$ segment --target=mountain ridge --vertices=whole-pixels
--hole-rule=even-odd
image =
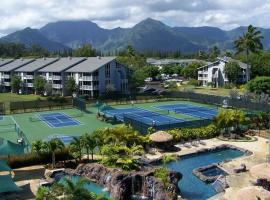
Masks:
[[[123,28],[119,27],[111,29],[102,28],[97,24],[88,20],[72,21],[61,21],[49,23],[39,29],[32,29],[28,27],[24,29],[0,38],[0,42],[11,42],[22,43],[29,46],[35,43],[41,45],[51,51],[69,49],[69,48],[74,49],[79,47],[86,43],[90,43],[96,48],[104,52],[112,52],[116,50],[120,50],[124,48],[128,45],[132,45],[139,51],[172,51],[179,50],[185,53],[191,53],[196,52],[199,50],[206,50],[215,45],[222,49],[233,49],[233,41],[243,33],[246,27],[239,27],[227,31],[220,28],[207,26],[197,27],[171,27],[160,21],[151,18],[147,18],[130,28]],[[262,32],[264,38],[263,42],[266,49],[270,50],[270,29],[259,28]]]

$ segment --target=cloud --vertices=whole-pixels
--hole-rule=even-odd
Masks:
[[[208,0],[123,0],[41,0],[1,0],[0,15],[0,36],[26,27],[39,28],[43,26],[47,23],[62,20],[92,20],[102,27],[106,28],[125,27],[131,27],[145,18],[150,17],[160,20],[169,25],[174,26],[215,26],[224,29],[231,29],[238,26],[251,24],[262,27],[270,27],[269,20],[270,0]]]

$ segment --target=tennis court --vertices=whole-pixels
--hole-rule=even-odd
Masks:
[[[56,112],[54,113],[45,113],[38,115],[38,118],[41,120],[49,126],[53,128],[63,127],[70,126],[76,126],[82,124],[79,121],[74,119],[73,117],[61,112]]]
[[[171,123],[177,123],[182,122],[185,120],[175,118],[167,115],[165,115],[169,113],[165,111],[161,112],[147,110],[140,108],[120,108],[118,109],[111,109],[103,111],[106,116],[115,118],[119,121],[124,122],[124,117],[134,119],[141,122],[145,124],[152,125],[161,125]]]
[[[181,114],[187,115],[198,118],[203,119],[211,119],[217,115],[218,111],[217,109],[206,107],[196,105],[188,104],[174,104],[172,105],[165,105],[157,106],[158,109],[166,110],[174,112],[176,114],[180,113]]]

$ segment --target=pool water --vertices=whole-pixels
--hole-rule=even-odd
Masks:
[[[179,160],[168,163],[167,166],[169,169],[174,170],[180,172],[183,176],[181,180],[179,181],[178,185],[181,191],[181,196],[186,199],[193,200],[202,200],[210,198],[216,194],[215,190],[211,184],[207,184],[202,181],[192,174],[193,169],[224,161],[224,160],[233,159],[244,155],[244,152],[228,148],[216,150],[210,152],[206,152],[197,154],[193,154],[182,156]]]
[[[85,184],[85,188],[94,193],[97,195],[99,195],[103,196],[107,198],[110,198],[110,194],[109,192],[105,190],[105,188],[93,182],[89,181],[87,182],[89,183]],[[63,178],[71,178],[71,179],[73,183],[77,183],[81,177],[79,176],[71,176],[65,175],[67,176],[62,176],[58,182],[64,184],[65,184],[65,179]]]
[[[228,175],[227,173],[218,167],[215,167],[208,169],[202,172],[203,175],[208,176],[215,176],[224,175]]]

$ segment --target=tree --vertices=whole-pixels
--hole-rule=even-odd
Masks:
[[[237,83],[237,79],[239,74],[241,71],[240,65],[235,61],[231,61],[227,63],[226,64],[224,68],[224,72],[227,77],[229,82],[231,83],[235,83],[235,84]]]
[[[270,76],[270,53],[268,52],[260,52],[260,54],[256,54],[252,53],[250,56],[251,72],[251,79],[252,79],[258,76]]]
[[[249,91],[260,95],[261,94],[266,94],[270,95],[270,77],[266,77],[262,76],[264,77],[257,77],[254,79],[248,82],[247,87],[247,88]]]
[[[44,94],[47,96],[51,96],[52,94],[52,83],[53,82],[49,81],[47,82],[46,82],[44,90]]]
[[[234,43],[237,50],[237,54],[244,52],[246,57],[246,61],[248,64],[248,70],[250,73],[249,64],[249,56],[250,52],[257,53],[261,50],[263,49],[263,45],[261,41],[263,38],[260,31],[259,31],[254,27],[251,25],[249,25],[246,33],[242,33],[244,34],[238,38]],[[249,81],[249,79],[251,78],[247,77]]]
[[[93,162],[94,149],[97,147],[97,142],[95,137],[94,135],[86,134],[88,133],[84,134],[82,137],[84,149],[85,147],[87,154],[88,161],[89,159],[89,152],[91,152],[91,158]]]
[[[11,79],[11,87],[13,92],[18,93],[19,93],[20,88],[21,90],[21,85],[22,83],[21,78],[17,75],[13,75]]]
[[[90,57],[97,56],[97,54],[96,50],[92,48],[91,44],[87,44],[83,45],[83,46],[79,48],[74,51],[74,56],[79,57]]]
[[[106,92],[107,96],[112,97],[114,94],[116,90],[115,86],[113,84],[109,84],[107,85],[106,86]]]
[[[198,68],[204,65],[202,64],[204,63],[198,62],[193,62],[183,69],[183,71],[182,71],[185,78],[193,79],[197,79],[198,77]]]
[[[143,69],[145,73],[147,76],[148,77],[152,77],[150,78],[155,79],[160,73],[158,67],[154,66],[145,66]]]
[[[46,83],[47,83],[44,77],[40,76],[37,76],[34,80],[33,85],[37,94],[44,94],[45,90]]]
[[[67,178],[65,178],[65,183],[63,184],[64,190],[64,194],[67,200],[94,200],[96,199],[96,195],[89,191],[84,187],[87,182],[88,182],[86,179],[82,178],[81,177],[78,181],[74,182],[71,180]]]
[[[210,49],[209,54],[209,58],[212,62],[213,61],[220,55],[220,49],[216,46],[214,46],[214,47]]]
[[[69,94],[72,94],[76,92],[77,90],[78,92],[78,84],[77,86],[75,79],[73,77],[69,77],[65,80],[65,84],[64,84],[66,92]]]
[[[46,145],[49,153],[50,152],[52,155],[52,167],[55,168],[55,155],[56,151],[61,150],[64,148],[64,144],[57,138],[55,138],[46,143]]]
[[[70,150],[73,156],[77,159],[79,159],[79,161],[81,161],[83,152],[83,141],[81,137],[80,138],[76,138],[76,136],[72,142],[71,142],[70,146]]]
[[[43,141],[39,140],[36,141],[35,140],[32,144],[32,152],[34,152],[38,155],[41,155],[43,148],[43,144],[44,146]]]

